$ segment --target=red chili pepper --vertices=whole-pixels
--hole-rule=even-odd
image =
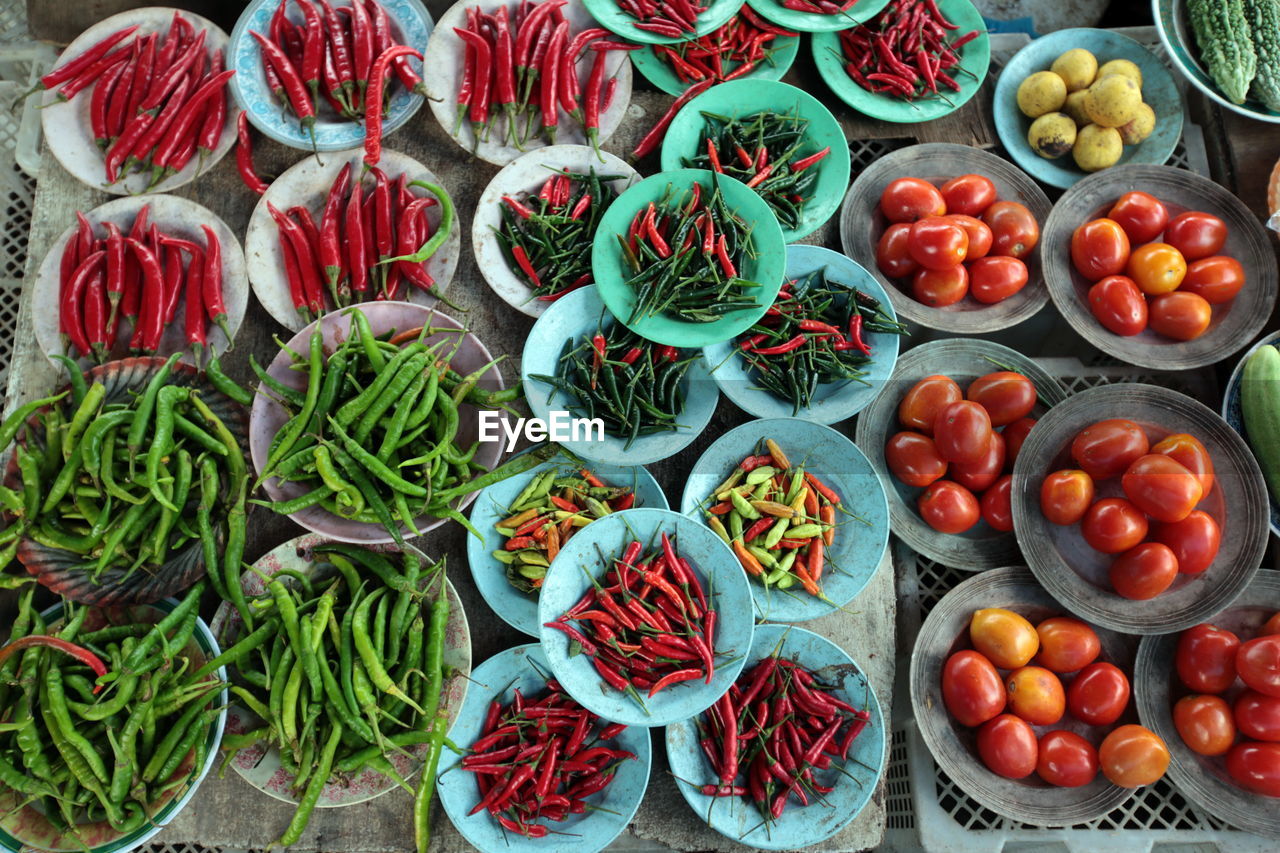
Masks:
[[[351,23],[353,72],[358,95],[357,102],[362,98],[366,111],[373,99],[369,93],[369,85],[373,64],[379,51],[374,39],[373,24],[361,2],[353,2],[350,7]],[[377,105],[381,110],[381,101]]]
[[[411,56],[421,60],[423,55],[415,48],[405,45],[394,45],[382,52],[374,62],[365,93],[365,162],[369,165],[377,164],[381,155],[383,93],[387,68],[391,62],[399,57]]]
[[[726,277],[733,278],[737,276],[737,272],[734,264],[728,253],[727,246],[726,237],[723,233],[718,236],[716,247],[716,256],[722,271]],[[768,354],[762,350],[758,350],[763,354]]]
[[[714,81],[709,79],[694,84],[675,100],[668,110],[642,139],[637,145],[633,152],[633,157],[639,159],[650,153],[662,140],[668,127],[676,114],[686,103],[710,87]]]
[[[252,144],[249,132],[248,111],[241,111],[238,117],[238,133],[236,154],[237,170],[242,181],[247,188],[259,195],[264,194],[269,185],[257,174],[253,163]]]
[[[792,172],[800,172],[819,162],[827,156],[830,152],[830,146],[828,146],[815,153],[795,161],[791,165]]]
[[[57,637],[45,635],[29,635],[13,641],[0,648],[0,665],[4,664],[7,659],[17,652],[34,647],[45,647],[61,652],[88,666],[99,677],[106,675],[108,670],[104,662],[93,652],[83,647]],[[102,689],[103,685],[98,684],[93,689],[94,696]]]
[[[350,184],[351,192],[345,206],[343,236],[346,260],[346,267],[350,273],[350,287],[357,293],[365,293],[368,288],[368,268],[364,243],[363,202],[362,186],[360,180],[352,180]]]
[[[594,55],[586,89],[584,96],[584,131],[594,151],[599,152],[600,92],[604,77],[605,65],[607,61],[607,53],[603,51],[596,51]]]
[[[205,238],[201,282],[201,301],[208,318],[222,330],[229,344],[232,336],[228,324],[228,315],[224,300],[223,280],[220,242],[216,233],[207,224],[200,226]]]
[[[265,63],[272,68],[279,78],[286,94],[289,104],[299,119],[303,128],[311,135],[313,148],[315,144],[315,112],[313,103],[302,80],[284,52],[279,46],[255,31],[250,30],[250,34],[258,43],[263,53]]]
[[[487,130],[488,122],[492,60],[492,50],[488,40],[482,35],[469,29],[455,27],[454,32],[466,43],[473,61],[472,90],[468,101],[469,109],[468,115],[473,135],[473,149]]]
[[[297,266],[306,306],[312,316],[317,316],[324,311],[322,288],[317,270],[317,260],[302,228],[298,223],[278,210],[274,205],[268,202],[267,206],[281,233],[288,241]]]
[[[596,389],[599,373],[605,357],[606,347],[606,341],[604,335],[598,332],[592,338],[593,359],[592,357],[592,370],[590,384],[592,390]]]
[[[144,284],[143,295],[141,301],[142,312],[136,325],[130,343],[130,348],[147,353],[154,353],[158,345],[163,330],[164,288],[163,272],[154,252],[139,240],[129,237],[124,241],[137,260],[141,270]]]

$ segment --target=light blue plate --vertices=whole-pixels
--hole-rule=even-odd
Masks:
[[[629,725],[655,728],[697,715],[715,702],[738,677],[751,644],[754,622],[747,579],[732,551],[705,525],[669,510],[635,509],[617,513],[588,526],[571,539],[548,571],[540,597],[538,619],[541,624],[554,621],[576,603],[591,586],[590,578],[600,578],[607,570],[600,556],[618,557],[631,541],[652,542],[660,548],[660,534],[664,532],[671,538],[679,556],[688,559],[706,590],[710,606],[719,613],[714,639],[716,668],[710,685],[701,680],[678,683],[645,700],[647,712],[630,696],[605,685],[586,654],[569,655],[569,638],[558,630],[540,627],[540,640],[555,676],[574,699],[601,717]]]
[[[1095,55],[1100,65],[1114,59],[1128,59],[1137,64],[1143,76],[1142,95],[1156,113],[1156,128],[1141,144],[1125,146],[1117,165],[1132,163],[1165,164],[1181,137],[1184,107],[1176,84],[1169,69],[1146,48],[1129,37],[1106,29],[1075,28],[1057,31],[1033,40],[1012,57],[999,74],[993,97],[994,122],[1001,142],[1011,159],[1025,171],[1046,184],[1065,189],[1088,174],[1077,166],[1070,153],[1054,160],[1041,157],[1028,144],[1027,133],[1032,121],[1018,109],[1016,95],[1019,84],[1032,73],[1048,69],[1059,55],[1072,48],[1083,47]]]
[[[534,415],[549,422],[550,412],[567,410],[569,401],[547,383],[531,379],[533,375],[556,375],[560,357],[566,341],[594,333],[601,323],[617,322],[605,307],[594,285],[572,292],[551,304],[534,325],[526,340],[522,357],[522,380],[527,401]],[[702,360],[698,359],[690,365],[681,383],[685,404],[677,430],[639,437],[626,449],[626,439],[611,436],[606,433],[603,441],[575,440],[560,441],[567,449],[586,460],[625,466],[645,465],[668,457],[680,451],[700,435],[710,421],[718,401],[719,393]]]
[[[1256,350],[1265,345],[1280,345],[1280,332],[1276,332],[1262,338],[1245,352],[1238,361],[1226,385],[1221,410],[1221,415],[1228,425],[1248,441],[1248,437],[1245,431],[1240,399],[1240,382],[1245,362]],[[1280,537],[1280,508],[1268,489],[1270,519],[1269,522],[1272,533]]]
[[[785,591],[768,588],[754,578],[749,578],[756,609],[762,619],[784,622],[799,622],[827,615],[852,601],[864,588],[876,570],[887,546],[889,531],[888,501],[882,483],[868,459],[849,438],[829,427],[790,417],[751,421],[725,433],[709,446],[693,466],[681,498],[681,512],[700,521],[705,518],[702,509],[711,493],[748,456],[762,451],[764,439],[773,437],[793,464],[802,464],[841,497],[846,510],[856,517],[836,515],[838,526],[832,546],[826,550],[827,569],[819,583],[830,603],[812,597],[797,586]]]
[[[528,839],[505,830],[486,811],[467,816],[481,797],[474,775],[460,768],[461,757],[446,748],[442,753],[435,787],[448,817],[461,834],[480,851],[556,851],[560,853],[594,853],[608,846],[627,826],[641,803],[649,780],[652,757],[651,740],[647,729],[627,728],[615,739],[616,747],[634,753],[638,759],[622,762],[612,783],[601,793],[588,797],[589,808],[583,815],[570,815],[564,822],[547,822],[556,834],[543,839]],[[467,747],[479,738],[488,705],[495,697],[506,705],[517,688],[527,697],[539,696],[546,687],[547,662],[537,644],[526,644],[502,651],[485,661],[471,673],[472,685],[459,716],[448,734],[460,747]]]
[[[639,49],[631,52],[630,56],[633,66],[658,89],[672,95],[680,95],[693,84],[681,80],[667,62],[656,55],[652,45],[645,45]],[[765,49],[771,54],[741,79],[764,80],[780,80],[792,66],[799,49],[800,36],[777,36],[769,43],[773,46]],[[724,69],[727,75],[740,65],[735,62],[727,62]]]
[[[821,424],[834,424],[852,417],[872,402],[886,385],[898,356],[901,336],[881,333],[867,333],[865,339],[872,349],[872,362],[864,367],[868,372],[864,382],[853,380],[820,385],[815,393],[813,406],[793,412],[791,403],[758,386],[747,362],[738,356],[736,340],[707,346],[703,351],[705,360],[719,389],[742,410],[756,417],[773,418],[795,417]],[[825,267],[830,283],[853,287],[877,299],[888,315],[897,319],[889,295],[872,274],[843,254],[818,246],[807,244],[787,245],[786,281],[800,279],[812,271]]]
[[[858,0],[846,12],[829,14],[805,12],[786,8],[779,0],[750,0],[749,5],[764,18],[780,26],[799,32],[826,32],[843,30],[865,21],[880,13],[888,4],[888,0]]]
[[[483,598],[502,619],[514,628],[535,637],[539,634],[538,606],[537,597],[524,594],[509,583],[504,565],[492,556],[493,549],[500,547],[501,537],[494,530],[494,524],[510,515],[506,508],[536,476],[549,469],[577,470],[570,460],[558,457],[527,472],[492,485],[481,492],[472,508],[470,518],[472,525],[486,538],[483,542],[474,536],[467,536],[467,557],[473,579]],[[659,484],[643,466],[623,467],[602,463],[591,463],[590,470],[609,486],[630,486],[636,493],[635,506],[668,509],[668,502]]]
[[[885,716],[865,675],[843,649],[819,635],[796,627],[768,624],[758,626],[748,658],[752,666],[768,655],[782,642],[780,657],[795,659],[824,681],[838,685],[836,694],[854,707],[868,709],[872,719],[854,741],[843,770],[851,776],[842,775],[835,767],[816,773],[819,781],[836,789],[831,793],[803,808],[793,797],[781,818],[766,826],[756,806],[746,797],[711,798],[702,795],[696,786],[719,782],[702,754],[695,722],[689,718],[666,727],[666,748],[669,765],[680,791],[697,816],[725,837],[752,847],[769,850],[793,850],[820,844],[852,821],[868,803],[885,766],[886,741]]]
[[[255,127],[271,139],[291,147],[311,151],[313,146],[311,136],[268,88],[264,74],[260,47],[248,31],[253,30],[265,35],[278,0],[251,0],[239,17],[232,32],[228,49],[228,67],[237,70],[229,84],[233,96]],[[398,42],[423,50],[434,24],[430,14],[419,0],[380,0],[390,19],[393,35]],[[363,147],[365,136],[364,125],[335,115],[321,96],[316,105],[315,148],[323,152]],[[383,124],[385,136],[404,125],[423,103],[422,96],[409,93],[392,76],[388,83],[392,94],[388,111]],[[301,20],[301,13],[290,3],[288,10],[291,19]],[[422,62],[411,57],[408,61],[422,74]]]

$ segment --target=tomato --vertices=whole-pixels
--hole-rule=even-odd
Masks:
[[[982,725],[977,734],[976,745],[979,756],[986,767],[998,775],[1012,779],[1024,778],[1036,770],[1038,758],[1038,746],[1035,733],[1027,722],[1012,714],[1002,714]]]
[[[966,399],[978,403],[987,411],[993,427],[1005,426],[1025,417],[1032,411],[1037,400],[1037,393],[1034,383],[1022,374],[1010,371],[999,371],[984,375],[972,381],[966,390]]]
[[[1264,636],[1276,634],[1280,634],[1280,611],[1270,617],[1258,631],[1258,636]]]
[[[1005,686],[1008,696],[1008,707],[1011,712],[1035,725],[1052,725],[1060,720],[1064,712],[1066,699],[1061,682],[1055,674],[1040,666],[1024,666],[1013,671],[1006,677]]]
[[[1011,470],[1020,450],[1036,421],[1032,418],[1026,417],[1009,424],[1002,432],[1006,442],[1006,467]]]
[[[948,214],[944,219],[953,223],[964,229],[969,241],[964,259],[965,263],[983,258],[989,253],[993,239],[992,233],[989,227],[975,216],[958,214]]]
[[[1206,331],[1212,319],[1212,307],[1203,297],[1191,292],[1180,291],[1159,296],[1152,300],[1149,306],[1149,326],[1153,331],[1175,340],[1188,341],[1196,339]]]
[[[968,248],[968,235],[966,230],[951,220],[940,217],[931,217],[917,221],[911,226],[907,247],[912,257],[921,267],[936,271],[946,270],[964,261]]]
[[[992,432],[989,441],[988,451],[979,461],[971,463],[955,463],[950,468],[951,479],[975,493],[983,492],[992,486],[1002,473],[1004,467],[1006,452],[1005,442],[1000,433]]]
[[[1179,570],[1182,574],[1193,575],[1201,573],[1211,565],[1216,557],[1220,547],[1221,533],[1215,520],[1204,511],[1194,510],[1182,521],[1170,523],[1158,523],[1152,527],[1151,536],[1155,541],[1163,543],[1171,549],[1178,563]]]
[[[1091,783],[1098,773],[1098,757],[1096,749],[1080,735],[1066,730],[1053,730],[1041,737],[1038,746],[1037,774],[1047,783],[1059,787],[1078,787]]]
[[[889,225],[877,243],[876,256],[877,267],[889,278],[897,279],[909,277],[917,271],[919,266],[909,252],[907,246],[911,225],[906,223],[897,223]]]
[[[994,666],[977,651],[963,650],[953,654],[945,663],[942,676],[942,693],[945,706],[961,725],[972,727],[980,725],[1001,713],[1006,706],[1006,695],[999,676]]]
[[[966,463],[978,463],[989,454],[992,431],[991,419],[985,408],[975,401],[963,400],[948,405],[939,411],[935,419],[933,433],[939,454],[949,462]]]
[[[944,270],[918,269],[912,279],[912,297],[923,304],[933,307],[945,307],[961,301],[969,291],[969,279],[967,269],[961,263]]]
[[[918,498],[917,507],[924,521],[940,533],[959,534],[971,529],[979,521],[980,511],[977,499],[969,490],[949,480],[938,480],[930,485]]]
[[[1121,226],[1113,220],[1102,218],[1089,221],[1076,228],[1072,236],[1070,248],[1071,257],[1076,270],[1089,281],[1097,281],[1108,276],[1119,274],[1124,269],[1130,254],[1129,240]]]
[[[980,218],[991,228],[993,236],[991,254],[1021,258],[1025,258],[1037,245],[1040,234],[1038,222],[1028,209],[1020,203],[1009,201],[996,201],[983,211]]]
[[[1187,747],[1200,755],[1213,756],[1225,754],[1234,743],[1236,730],[1231,708],[1223,699],[1215,695],[1193,694],[1182,698],[1174,706],[1172,715],[1175,727]]]
[[[1272,742],[1280,742],[1280,697],[1271,696],[1252,690],[1246,690],[1236,698],[1234,705],[1234,720],[1243,736],[1257,740]]]
[[[1181,464],[1196,477],[1202,488],[1202,496],[1207,496],[1212,490],[1214,483],[1214,469],[1212,459],[1204,445],[1195,437],[1186,433],[1175,433],[1165,437],[1150,448],[1150,452],[1167,456]]]
[[[935,421],[939,412],[949,404],[965,398],[959,385],[947,376],[939,375],[930,375],[916,382],[908,391],[899,404],[898,417],[900,424],[905,428],[917,431],[932,436]]]
[[[970,291],[976,300],[984,304],[996,304],[1018,293],[1028,283],[1028,271],[1024,262],[1017,258],[998,256],[981,258],[969,265]]]
[[[994,529],[1001,532],[1008,532],[1013,530],[1011,503],[1011,497],[1012,475],[1005,474],[983,493],[979,499],[980,511],[983,520]]]
[[[932,216],[943,216],[947,211],[942,194],[932,183],[916,178],[907,177],[894,180],[888,184],[882,192],[880,199],[880,210],[891,223],[908,223]]]
[[[1081,526],[1082,535],[1089,546],[1103,553],[1118,554],[1133,548],[1145,539],[1149,526],[1146,516],[1131,503],[1123,498],[1107,498],[1094,503],[1085,514]]]
[[[1058,617],[1047,618],[1035,628],[1041,645],[1035,662],[1053,672],[1061,674],[1077,671],[1090,664],[1097,658],[1101,650],[1100,639],[1094,630],[1083,621],[1070,617]]]
[[[1234,633],[1207,623],[1202,623],[1182,632],[1178,641],[1175,657],[1175,670],[1182,683],[1193,692],[1216,694],[1226,691],[1236,680],[1236,655],[1241,642]]]
[[[1112,207],[1106,216],[1119,223],[1134,246],[1152,241],[1163,232],[1169,219],[1168,210],[1160,200],[1143,191],[1130,191],[1121,196]]]
[[[1078,720],[1090,725],[1110,725],[1116,722],[1126,709],[1130,696],[1130,683],[1123,671],[1109,662],[1094,662],[1082,669],[1068,687],[1066,693],[1066,702],[1069,713]]]
[[[1220,219],[1212,214],[1196,211],[1187,211],[1171,219],[1165,230],[1165,241],[1179,250],[1188,262],[1218,254],[1225,243],[1228,233],[1227,225]]]
[[[1096,481],[1100,481],[1123,474],[1131,463],[1149,451],[1149,441],[1144,429],[1134,422],[1126,419],[1108,419],[1093,424],[1080,432],[1072,442],[1071,454],[1077,465]]]
[[[1245,742],[1236,745],[1227,755],[1226,768],[1229,775],[1236,784],[1254,793],[1270,797],[1280,797],[1280,744]]]
[[[985,176],[974,174],[966,174],[951,179],[942,184],[940,191],[948,212],[973,216],[978,216],[997,199],[997,191],[993,182]]]
[[[1080,521],[1092,505],[1094,497],[1094,485],[1092,479],[1084,471],[1076,469],[1064,469],[1050,474],[1042,483],[1040,493],[1040,505],[1043,516],[1051,523],[1058,525],[1071,525]]]
[[[1236,651],[1235,663],[1237,673],[1247,686],[1265,695],[1280,697],[1280,635],[1268,635],[1255,638],[1241,644]]]
[[[1130,724],[1121,726],[1110,732],[1103,741],[1099,749],[1099,760],[1102,771],[1108,780],[1121,787],[1132,788],[1151,784],[1163,777],[1170,760],[1168,748],[1160,737],[1142,726]]]
[[[914,487],[925,487],[944,476],[947,470],[947,463],[938,455],[934,442],[930,437],[912,431],[905,431],[895,434],[887,443],[885,449],[886,461],[890,470],[897,479],[906,485]]]
[[[1037,652],[1039,645],[1038,635],[1031,623],[1018,613],[1002,608],[984,608],[974,612],[970,620],[969,634],[972,645],[999,669],[1014,669],[1026,665]]]
[[[1115,592],[1125,598],[1133,600],[1145,600],[1153,598],[1166,590],[1176,578],[1178,573],[1177,559],[1169,547],[1159,542],[1143,542],[1121,554],[1112,564],[1107,575]]]
[[[1212,305],[1228,303],[1235,297],[1245,283],[1245,273],[1241,264],[1233,257],[1218,255],[1194,261],[1188,265],[1187,272],[1180,289],[1200,296]]]
[[[1139,335],[1148,325],[1148,305],[1142,293],[1132,279],[1121,275],[1110,275],[1091,285],[1087,297],[1088,305],[1093,316],[1109,331],[1122,336]]]
[[[1202,497],[1203,489],[1197,477],[1184,466],[1168,456],[1156,453],[1149,453],[1132,462],[1122,477],[1122,487],[1127,497],[1153,520],[1165,522],[1181,521],[1187,517]]]
[[[1147,243],[1132,250],[1125,268],[1127,274],[1144,294],[1153,296],[1168,293],[1177,289],[1185,276],[1187,269],[1187,263],[1179,251],[1166,243]]]

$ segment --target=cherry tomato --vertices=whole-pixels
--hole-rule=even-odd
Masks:
[[[969,636],[973,647],[999,669],[1014,669],[1026,665],[1038,651],[1039,641],[1036,630],[1026,618],[1011,610],[1000,608],[985,608],[973,612],[969,627]]]
[[[948,480],[938,480],[927,487],[917,500],[917,507],[924,521],[940,533],[957,534],[962,533],[972,528],[979,521],[980,513],[978,502],[973,493],[958,484]]]
[[[1105,277],[1122,273],[1129,258],[1130,248],[1128,237],[1119,224],[1112,220],[1101,218],[1084,223],[1073,232],[1070,249],[1071,257],[1076,270],[1089,281],[1097,281]]]
[[[1090,725],[1110,725],[1116,722],[1122,715],[1128,704],[1130,696],[1130,683],[1123,671],[1109,662],[1094,662],[1081,670],[1067,688],[1066,697],[1068,711],[1076,719]]]
[[[878,242],[876,252],[876,262],[879,269],[888,277],[894,279],[906,278],[912,275],[918,270],[919,266],[909,252],[907,246],[911,225],[906,223],[896,223],[888,226]]]
[[[1040,643],[1040,648],[1036,658],[1038,664],[1058,674],[1063,674],[1077,671],[1090,664],[1097,658],[1101,650],[1100,639],[1094,630],[1086,623],[1075,618],[1058,616],[1045,619],[1036,628]]]
[[[992,245],[993,236],[989,227],[975,216],[952,213],[943,218],[953,223],[964,229],[969,240],[964,260],[965,264],[980,259],[988,255]]]
[[[1036,421],[1032,418],[1026,417],[1017,420],[1005,427],[1002,433],[1006,442],[1006,467],[1011,470],[1020,450]]]
[[[1192,292],[1179,291],[1172,293],[1168,293],[1154,298],[1149,305],[1149,325],[1152,330],[1167,337],[1181,341],[1195,340],[1206,331],[1212,319],[1212,308],[1204,298]]]
[[[1197,477],[1184,466],[1168,456],[1156,453],[1149,453],[1132,462],[1122,477],[1122,487],[1127,497],[1153,520],[1165,522],[1181,521],[1188,516],[1202,497],[1203,490]]]
[[[1217,255],[1190,262],[1186,275],[1181,285],[1181,290],[1199,295],[1212,305],[1228,303],[1236,296],[1245,283],[1245,272],[1239,261],[1229,256]]]
[[[1182,574],[1193,575],[1201,573],[1212,564],[1220,548],[1221,532],[1215,520],[1204,511],[1194,510],[1182,521],[1170,523],[1158,523],[1152,527],[1151,536],[1155,541],[1163,543],[1171,549],[1178,563],[1179,570]]]
[[[978,216],[997,199],[997,191],[993,182],[985,176],[974,174],[966,174],[951,179],[942,184],[940,191],[948,211],[952,213]]]
[[[977,734],[976,743],[978,754],[985,766],[995,774],[1012,779],[1019,779],[1030,775],[1036,769],[1038,757],[1038,746],[1035,733],[1027,722],[1012,714],[1002,714],[982,725]]]
[[[908,239],[908,250],[915,261],[923,268],[936,271],[943,271],[963,262],[968,249],[968,235],[966,230],[951,220],[940,217],[931,217],[917,221],[912,225]]]
[[[1181,682],[1193,692],[1216,694],[1226,691],[1236,680],[1236,656],[1241,642],[1234,633],[1207,623],[1202,623],[1182,632],[1178,641],[1175,657],[1175,669]]]
[[[1081,530],[1084,539],[1089,546],[1103,553],[1117,554],[1127,551],[1142,542],[1148,531],[1147,517],[1135,506],[1123,498],[1107,498],[1095,502],[1086,513],[1082,521]]]
[[[945,706],[961,725],[975,727],[995,717],[1004,710],[1006,703],[1005,691],[995,667],[977,651],[963,650],[953,654],[945,663],[942,676],[942,693]]]
[[[900,424],[905,428],[917,431],[932,436],[935,421],[939,412],[949,404],[964,399],[964,395],[959,385],[947,376],[939,375],[930,375],[916,382],[908,391],[899,404],[898,417]]]
[[[891,223],[908,223],[932,216],[943,216],[947,211],[943,197],[938,188],[926,181],[916,178],[907,177],[894,180],[888,184],[882,192],[880,200],[881,211]]]
[[[1025,258],[1037,245],[1040,234],[1038,222],[1028,209],[1020,203],[1009,201],[996,201],[983,211],[980,218],[991,228],[993,236],[991,254],[1021,258]]]
[[[1135,422],[1125,419],[1108,419],[1093,424],[1080,432],[1072,442],[1071,454],[1077,465],[1096,481],[1101,481],[1123,474],[1131,463],[1149,451],[1149,440],[1144,430]]]
[[[1032,411],[1037,400],[1037,393],[1034,383],[1022,374],[1010,371],[999,371],[981,376],[971,382],[966,391],[966,399],[978,403],[987,411],[993,427],[1005,426],[1025,417]]]
[[[1096,777],[1099,765],[1097,752],[1093,745],[1076,733],[1064,730],[1053,730],[1042,736],[1039,742],[1039,753],[1036,769],[1037,773],[1046,783],[1059,787],[1078,787],[1091,783]]]
[[[1260,742],[1243,742],[1233,747],[1227,756],[1226,767],[1228,774],[1236,784],[1254,793],[1270,797],[1280,797],[1280,744]]]
[[[1271,696],[1252,690],[1246,690],[1237,697],[1234,704],[1234,720],[1243,736],[1261,741],[1280,742],[1280,697]]]
[[[1125,268],[1126,275],[1132,279],[1143,293],[1152,296],[1168,293],[1177,289],[1185,276],[1188,264],[1176,248],[1164,243],[1149,243],[1137,247],[1132,250]]]
[[[1018,258],[999,256],[980,258],[969,265],[970,291],[976,300],[984,304],[996,304],[1018,293],[1028,283],[1028,271],[1024,262]]]
[[[1247,686],[1265,695],[1280,697],[1280,635],[1268,635],[1255,638],[1241,644],[1236,651],[1235,663],[1237,673]]]
[[[1005,474],[983,493],[979,499],[980,511],[983,520],[994,529],[1001,532],[1008,532],[1013,530],[1013,526],[1011,506],[1011,497],[1012,475]]]
[[[1160,200],[1143,191],[1130,191],[1121,196],[1106,215],[1121,225],[1133,246],[1152,241],[1163,232],[1169,220],[1168,210]]]
[[[1170,760],[1168,748],[1160,737],[1142,726],[1130,724],[1121,726],[1110,732],[1103,741],[1099,749],[1099,762],[1103,773],[1112,783],[1124,788],[1133,788],[1151,784],[1163,777]]]
[[[1081,521],[1093,503],[1094,495],[1094,485],[1092,479],[1084,471],[1077,469],[1065,469],[1051,473],[1042,483],[1040,493],[1040,505],[1043,516],[1051,523],[1058,525],[1071,525]]]
[[[971,463],[954,463],[950,469],[951,479],[973,492],[978,493],[983,492],[990,488],[1003,472],[1006,453],[1005,441],[1000,433],[991,432],[988,451],[979,461]]]
[[[985,408],[975,401],[962,400],[948,405],[939,411],[935,420],[933,434],[940,457],[950,462],[961,463],[978,463],[989,454],[992,431],[991,419]]]
[[[1175,704],[1172,715],[1175,727],[1187,747],[1198,754],[1212,756],[1225,754],[1235,742],[1236,727],[1231,708],[1223,699],[1214,695],[1194,694],[1183,697]]]
[[[1214,483],[1214,469],[1212,459],[1208,451],[1198,439],[1188,433],[1175,433],[1165,437],[1150,448],[1150,452],[1167,456],[1181,464],[1196,477],[1202,488],[1202,496],[1207,496],[1212,490]]]
[[[1179,250],[1188,262],[1218,254],[1225,243],[1228,233],[1227,225],[1220,219],[1212,214],[1196,211],[1186,211],[1170,220],[1165,230],[1165,241]]]
[[[1264,636],[1276,634],[1280,634],[1280,611],[1270,617],[1258,631],[1258,636]]]
[[[1091,314],[1109,331],[1122,336],[1139,335],[1148,325],[1148,305],[1142,293],[1132,279],[1121,275],[1112,275],[1099,280],[1090,287],[1087,298]]]
[[[969,280],[967,268],[960,263],[945,270],[932,270],[921,268],[913,275],[911,295],[915,300],[931,307],[945,307],[961,301],[969,291]]]
[[[1109,568],[1109,580],[1115,592],[1125,598],[1133,600],[1145,600],[1153,598],[1168,589],[1178,575],[1178,563],[1170,547],[1158,542],[1143,542],[1119,555]]]
[[[930,437],[912,431],[904,431],[896,434],[886,443],[885,452],[886,461],[890,470],[897,479],[906,485],[914,487],[926,487],[947,473],[947,463],[938,455],[934,442]]]
[[[1011,712],[1035,725],[1053,725],[1061,719],[1065,708],[1065,695],[1061,682],[1055,674],[1040,666],[1023,666],[1010,673],[1005,680],[1005,686],[1008,697],[1008,707]]]

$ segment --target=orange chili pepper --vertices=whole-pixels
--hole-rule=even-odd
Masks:
[[[826,504],[820,508],[819,517],[823,524],[830,525],[823,535],[823,540],[826,546],[832,546],[834,538],[835,510],[834,505]]]
[[[812,540],[809,548],[807,560],[807,572],[815,584],[821,578],[824,567],[824,545],[822,539],[818,538]]]
[[[800,580],[805,590],[812,595],[817,596],[821,596],[821,591],[819,586],[806,569],[800,565],[793,566],[793,571]]]
[[[775,466],[785,471],[791,468],[788,458],[776,442],[771,439],[766,439],[766,447],[772,459]]]
[[[806,471],[805,478],[825,499],[834,504],[842,503],[839,496],[831,489],[811,474]]]
[[[808,490],[805,494],[804,502],[806,515],[815,519],[818,515],[819,507],[817,494],[815,490]]]
[[[546,553],[548,561],[554,560],[560,549],[560,538],[557,526],[552,524],[543,529],[546,531]]]
[[[724,501],[711,507],[709,511],[711,514],[719,516],[728,514],[732,509],[732,503],[729,501]]]
[[[748,552],[742,542],[738,540],[734,540],[732,544],[732,549],[739,559],[744,569],[752,576],[760,576],[763,572],[763,568],[755,556]]]

